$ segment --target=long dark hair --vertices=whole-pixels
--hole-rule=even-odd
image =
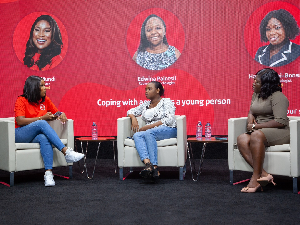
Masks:
[[[266,99],[275,92],[278,91],[282,92],[281,84],[280,82],[280,78],[277,72],[272,69],[268,68],[266,68],[257,72],[256,75],[260,77],[261,81],[261,91],[259,95],[259,98]]]
[[[153,83],[154,84],[156,89],[160,88],[159,89],[160,91],[159,92],[160,96],[163,96],[164,94],[164,89],[161,83],[157,81],[152,81],[148,83]]]
[[[43,20],[47,21],[50,25],[52,33],[51,36],[51,41],[50,45],[41,52],[41,54],[40,58],[36,63],[39,69],[40,70],[46,66],[46,65],[51,63],[52,58],[60,54],[63,46],[63,44],[60,31],[55,20],[50,16],[48,15],[42,15],[36,19],[31,28],[29,40],[27,42],[26,47],[25,56],[23,60],[24,61],[24,65],[27,65],[27,67],[31,67],[34,65],[34,61],[32,58],[38,51],[38,49],[33,42],[32,37],[33,39],[33,32],[37,23],[42,20]]]
[[[21,96],[26,98],[30,103],[39,103],[41,99],[41,94],[40,96],[41,90],[41,82],[42,78],[38,76],[30,76],[26,79],[25,84],[23,89],[23,93]],[[45,101],[45,97],[42,97],[42,102],[44,102]]]
[[[299,33],[299,28],[295,19],[288,11],[283,9],[278,9],[280,10],[275,10],[268,13],[261,22],[260,25],[260,29],[261,41],[266,42],[268,42],[268,38],[266,36],[266,28],[268,23],[271,18],[274,18],[280,21],[283,26],[286,36],[287,39],[294,39]]]
[[[148,20],[154,17],[159,19],[161,20],[166,32],[166,27],[165,23],[162,18],[154,14],[150,14],[145,20],[142,25],[141,32],[140,44],[138,48],[138,52],[144,52],[150,45],[150,44],[146,37],[145,27],[147,23]],[[163,43],[169,46],[168,42],[167,41],[166,34],[163,38]]]

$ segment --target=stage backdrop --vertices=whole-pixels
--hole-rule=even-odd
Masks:
[[[14,117],[14,105],[18,96],[22,94],[24,83],[28,76],[33,75],[43,77],[49,89],[47,93],[59,110],[65,112],[68,118],[74,119],[75,136],[90,136],[92,122],[97,122],[100,136],[117,135],[117,118],[126,116],[127,110],[145,101],[145,85],[152,80],[160,81],[165,89],[165,97],[174,101],[177,115],[187,115],[187,135],[195,135],[197,121],[212,122],[212,135],[227,135],[227,122],[229,118],[247,116],[251,99],[254,74],[259,70],[268,66],[255,59],[256,52],[260,47],[269,45],[269,42],[262,42],[259,27],[264,17],[273,10],[284,9],[290,13],[299,27],[300,23],[300,2],[296,0],[279,1],[267,0],[242,1],[238,0],[189,0],[183,1],[161,0],[138,1],[122,0],[115,1],[105,0],[53,0],[49,1],[43,0],[1,0],[0,5],[1,32],[0,53],[0,117]],[[132,59],[140,44],[142,24],[151,13],[157,15],[164,21],[166,38],[169,45],[175,47],[180,54],[176,61],[159,70],[146,69]],[[61,52],[52,63],[40,70],[36,65],[29,67],[23,61],[28,42],[31,38],[31,27],[40,15],[49,15],[58,27],[54,32],[59,35],[61,43]],[[280,74],[284,93],[290,101],[288,116],[300,116],[299,87],[300,73],[299,69],[300,57],[282,65],[275,63],[272,67]],[[45,46],[49,41],[46,30],[45,37],[38,40],[40,46]],[[281,63],[294,53],[290,48],[282,57]],[[300,45],[299,35],[289,41]]]

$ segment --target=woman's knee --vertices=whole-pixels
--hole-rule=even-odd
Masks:
[[[38,134],[35,138],[35,140],[38,140],[38,142],[44,142],[42,143],[49,142],[47,137],[43,134]]]
[[[238,146],[243,145],[248,145],[250,141],[250,135],[246,134],[242,134],[237,137],[237,142]]]
[[[134,133],[133,138],[134,139],[142,137],[144,132],[141,131],[139,132]]]
[[[47,121],[43,120],[37,120],[36,123],[37,124],[42,127],[49,126],[50,126]]]
[[[250,144],[253,143],[261,142],[265,142],[266,140],[266,138],[263,132],[259,130],[255,130],[257,131],[252,132],[250,136]]]

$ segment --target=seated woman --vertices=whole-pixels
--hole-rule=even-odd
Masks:
[[[145,169],[140,172],[140,175],[145,178],[149,178],[153,177],[156,180],[159,176],[159,172],[157,167],[158,163],[157,154],[157,142],[155,141],[166,139],[173,138],[177,137],[177,132],[175,116],[175,108],[174,104],[170,99],[160,97],[164,95],[164,91],[163,87],[160,82],[154,81],[148,83],[146,87],[146,97],[150,101],[146,101],[135,108],[128,110],[127,115],[131,118],[132,124],[131,126],[132,130],[136,132],[133,136],[136,148],[139,154],[141,161],[143,161],[146,166]],[[140,128],[137,121],[136,116],[142,116],[142,118],[146,123],[146,125]]]
[[[36,19],[31,28],[29,40],[27,42],[26,47],[25,56],[23,60],[25,65],[30,68],[34,70],[43,71],[51,69],[58,65],[62,61],[62,57],[60,55],[63,44],[60,31],[55,20],[51,16],[47,15],[42,15]]]
[[[276,67],[286,65],[290,63],[300,56],[300,46],[290,41],[290,39],[294,39],[298,36],[299,32],[299,28],[297,22],[291,14],[287,11],[283,9],[278,9],[280,10],[275,10],[268,13],[261,22],[260,26],[260,30],[261,40],[264,42],[269,42],[269,45],[260,47],[257,51],[255,56],[255,60],[261,64],[272,67]]]
[[[46,121],[58,119],[64,124],[67,120],[65,113],[59,112],[48,96],[46,96],[46,89],[44,80],[37,76],[31,76],[26,79],[22,95],[18,97],[15,104],[15,143],[39,143],[41,153],[44,163],[46,172],[44,178],[45,182],[45,186],[54,186],[55,182],[53,179],[52,169],[53,161],[53,150],[52,145],[53,145],[64,154],[67,163],[76,162],[83,158],[84,155],[73,151],[73,149],[65,146],[50,125]]]
[[[243,188],[240,192],[249,192],[247,193],[255,192],[260,188],[271,182],[275,185],[272,175],[268,174],[263,168],[263,164],[265,155],[265,146],[271,146],[275,145],[288,144],[290,140],[289,120],[287,116],[287,110],[290,103],[282,91],[279,75],[274,70],[267,68],[268,69],[263,69],[257,72],[253,85],[254,95],[253,93],[250,109],[248,116],[247,133],[240,135],[237,139],[238,148],[241,154],[246,161],[253,169],[253,174],[247,187]]]
[[[164,21],[158,15],[153,14],[148,16],[142,24],[140,44],[138,49],[134,55],[133,59],[136,63],[144,68],[151,70],[161,70],[166,68],[173,64],[180,56],[181,52],[173,46],[170,46],[167,41],[166,34],[166,26]]]

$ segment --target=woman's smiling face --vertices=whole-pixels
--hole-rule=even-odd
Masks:
[[[34,29],[33,32],[33,42],[38,49],[38,53],[41,53],[43,49],[47,48],[51,43],[52,30],[49,23],[45,20],[41,20],[36,24]]]
[[[165,28],[162,21],[159,18],[155,17],[151,17],[147,22],[145,27],[145,31],[146,37],[148,41],[151,45],[156,46],[162,43],[163,41],[163,39],[166,33],[165,30]]]
[[[274,18],[271,18],[268,23],[266,29],[266,36],[270,43],[270,44],[275,45],[277,45],[283,43],[286,38],[286,36],[284,28],[281,22],[278,20]]]

